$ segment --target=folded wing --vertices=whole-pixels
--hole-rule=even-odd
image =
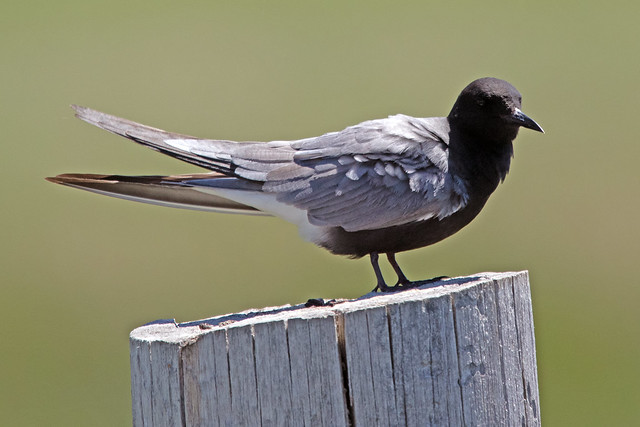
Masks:
[[[309,223],[315,226],[334,226],[354,231],[388,227],[436,217],[443,218],[461,209],[467,202],[467,184],[448,171],[448,123],[445,118],[419,119],[401,115],[361,123],[341,131],[295,141],[275,141],[267,143],[201,139],[163,131],[82,107],[75,107],[78,117],[90,123],[133,140],[168,155],[211,170],[216,173],[173,177],[112,177],[89,175],[64,175],[51,179],[57,182],[108,194],[106,181],[117,181],[127,198],[169,205],[178,192],[184,191],[189,204],[211,210],[250,212],[275,203],[305,211]],[[268,194],[274,202],[264,203]],[[279,209],[269,209],[270,213],[277,213]],[[151,186],[144,192],[141,186]]]

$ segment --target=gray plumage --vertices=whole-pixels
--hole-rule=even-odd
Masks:
[[[367,121],[340,131],[295,141],[243,142],[203,139],[167,132],[82,107],[74,107],[79,118],[168,155],[208,169],[212,173],[164,177],[130,177],[80,174],[67,174],[48,179],[54,182],[109,195],[156,204],[235,213],[266,213],[275,215],[297,224],[305,238],[336,253],[358,257],[370,253],[378,281],[377,288],[388,290],[377,265],[378,253],[386,252],[398,275],[398,285],[411,285],[395,262],[394,253],[433,243],[457,231],[475,217],[497,185],[507,174],[512,153],[512,142],[521,126],[543,131],[538,125],[520,111],[520,95],[509,83],[489,78],[475,81],[462,92],[449,117],[415,118],[399,114],[383,119]]]

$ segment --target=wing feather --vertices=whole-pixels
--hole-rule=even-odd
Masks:
[[[467,200],[466,184],[448,172],[448,127],[446,119],[419,119],[399,115],[385,119],[371,121],[316,138],[292,142],[290,146],[295,150],[294,163],[268,173],[262,191],[276,193],[278,200],[306,210],[311,223],[315,225],[343,227],[346,231],[354,231],[387,227],[435,217],[443,218],[464,207]]]
[[[312,225],[341,227],[350,232],[394,226],[435,217],[444,218],[465,206],[468,199],[466,182],[450,173],[448,167],[449,151],[448,140],[449,130],[447,118],[418,119],[402,115],[392,116],[386,119],[373,120],[317,137],[291,141],[274,141],[266,143],[200,139],[184,135],[167,132],[82,107],[74,107],[78,117],[90,123],[138,142],[166,154],[228,176],[233,180],[234,191],[223,193],[231,197],[237,193],[242,206],[251,206],[247,194],[270,193],[280,203],[293,206],[307,212],[308,220]],[[188,186],[211,188],[224,182],[218,178],[189,180]],[[152,183],[158,188],[172,188],[170,183]],[[218,203],[207,199],[201,203]],[[124,183],[119,188],[128,189]],[[60,182],[71,186],[71,182]]]

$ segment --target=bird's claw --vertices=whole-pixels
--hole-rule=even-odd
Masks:
[[[431,284],[449,278],[448,276],[438,276],[433,278],[425,280],[411,281],[410,280],[404,281],[399,280],[395,285],[389,286],[384,283],[378,283],[372,292],[393,292],[410,289],[428,284]]]
[[[416,282],[410,282],[412,281],[404,282],[399,282],[392,286],[389,286],[383,283],[375,285],[377,286],[371,292],[378,292],[376,291],[385,292],[394,292],[402,290],[409,289],[416,286]]]

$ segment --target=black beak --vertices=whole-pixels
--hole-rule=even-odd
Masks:
[[[516,108],[515,111],[511,117],[515,123],[523,127],[534,130],[539,132],[544,133],[544,130],[532,119],[525,114],[519,109]]]

